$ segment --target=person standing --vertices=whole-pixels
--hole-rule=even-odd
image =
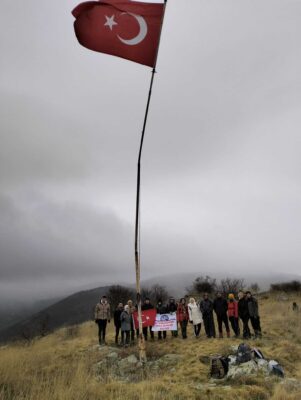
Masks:
[[[166,314],[167,312],[167,307],[163,305],[162,301],[163,300],[159,299],[157,305],[156,310],[158,314]],[[163,339],[166,339],[167,333],[166,331],[158,331],[158,340],[162,340],[162,336],[163,334]]]
[[[189,321],[193,324],[195,337],[198,338],[200,334],[201,329],[201,325],[203,321],[202,314],[200,309],[194,298],[190,298],[188,306],[189,317]]]
[[[208,293],[204,293],[203,298],[203,299],[200,304],[200,310],[201,310],[204,322],[205,331],[208,338],[215,338],[216,334],[215,331],[215,327],[213,313],[213,303],[209,298],[209,297]]]
[[[111,323],[110,322],[111,315],[110,306],[107,300],[107,298],[105,295],[101,297],[100,302],[96,305],[95,310],[95,321],[98,325],[98,329],[99,343],[100,345],[105,344],[106,344],[105,340],[107,323]]]
[[[260,321],[260,319],[257,300],[253,297],[251,292],[247,290],[246,295],[246,297],[251,324],[254,331],[255,337],[255,338],[260,337],[261,339],[262,335]]]
[[[241,290],[238,294],[239,301],[238,302],[238,313],[239,317],[242,321],[243,325],[243,337],[244,339],[248,339],[252,336],[251,335],[248,323],[249,323],[250,315],[249,317],[248,303],[246,298],[246,294],[242,291]]]
[[[120,318],[121,324],[121,338],[123,346],[127,347],[130,343],[131,320],[131,316],[129,312],[129,306],[127,305],[125,305],[124,309],[121,314]]]
[[[187,326],[189,318],[188,306],[187,306],[185,298],[181,298],[177,309],[177,321],[179,321],[181,329],[182,337],[183,339],[187,339]]]
[[[131,325],[130,338],[132,344],[135,340],[135,331],[133,317],[133,313],[134,313],[136,309],[134,305],[132,300],[128,300],[127,304],[129,307],[129,314],[131,317]]]
[[[218,323],[219,337],[223,339],[223,328],[222,326],[224,322],[224,324],[226,329],[227,337],[230,337],[230,332],[228,318],[227,314],[228,306],[227,301],[223,296],[221,292],[217,292],[216,298],[215,299],[213,303],[213,307],[216,314]]]
[[[148,298],[146,298],[142,306],[142,311],[151,310],[149,309],[154,309],[153,305],[150,303],[150,299]],[[148,327],[143,327],[143,334],[146,341],[148,337]],[[154,340],[154,332],[152,330],[152,326],[149,326],[150,335],[152,340]]]
[[[228,296],[228,315],[230,323],[235,335],[235,337],[239,337],[240,333],[239,323],[238,314],[238,304],[235,298],[234,294],[230,293]]]
[[[169,303],[167,305],[167,313],[176,313],[177,311],[177,305],[174,298],[172,296],[169,300]],[[176,331],[171,331],[172,337],[177,337],[178,335],[178,330],[174,330]]]
[[[118,340],[121,327],[121,321],[120,317],[124,307],[122,303],[119,303],[114,313],[114,317],[115,333],[115,344],[118,344]]]

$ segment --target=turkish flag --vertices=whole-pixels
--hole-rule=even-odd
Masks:
[[[77,38],[80,44],[89,49],[99,52],[117,56],[148,66],[154,67],[156,61],[164,12],[164,4],[156,3],[149,3],[121,0],[105,0],[103,1],[89,1],[78,5],[72,12],[75,18],[74,27]]]
[[[142,311],[142,323],[143,327],[153,326],[155,324],[156,314],[157,314],[156,309],[152,309],[148,310]],[[135,326],[135,330],[139,328],[138,316],[138,312],[134,312],[133,315],[134,322]]]

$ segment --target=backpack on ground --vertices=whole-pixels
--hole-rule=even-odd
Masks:
[[[252,351],[249,345],[244,343],[241,343],[238,347],[236,360],[237,364],[239,364],[247,362],[251,360],[252,358]]]

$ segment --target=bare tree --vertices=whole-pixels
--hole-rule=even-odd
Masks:
[[[258,293],[260,291],[260,287],[259,287],[258,283],[255,282],[250,285],[250,290],[255,293]]]
[[[155,304],[160,300],[163,302],[167,301],[169,295],[165,287],[158,284],[154,284],[151,288],[153,300],[154,300]]]
[[[221,280],[219,286],[218,284],[217,290],[225,294],[227,294],[231,293],[236,294],[245,287],[244,279],[240,279],[232,278],[234,279],[228,278],[226,278]]]
[[[160,285],[158,283],[153,285],[149,288],[145,287],[141,290],[142,299],[145,300],[145,298],[149,298],[152,304],[155,305],[157,304],[158,300],[162,300],[162,302],[164,302],[168,299],[169,295],[168,292],[165,287]]]
[[[192,290],[197,293],[199,294],[206,293],[212,294],[216,289],[217,287],[216,283],[216,279],[214,279],[208,276],[202,277],[204,276],[199,276],[201,277],[196,278],[192,285]]]
[[[134,290],[123,286],[117,285],[115,285],[111,286],[107,294],[110,303],[113,311],[116,307],[120,303],[126,304],[127,301],[131,299],[135,302],[135,294]]]

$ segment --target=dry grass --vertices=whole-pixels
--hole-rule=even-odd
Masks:
[[[103,400],[139,399],[148,400],[189,400],[193,399],[226,400],[248,399],[253,400],[301,400],[301,390],[296,386],[282,383],[275,378],[267,381],[264,376],[250,377],[233,383],[223,382],[216,387],[200,386],[208,383],[208,365],[199,361],[199,357],[219,353],[225,353],[230,345],[241,343],[238,339],[208,340],[203,337],[197,341],[190,330],[189,337],[185,342],[179,338],[174,339],[169,336],[167,342],[148,342],[148,353],[153,357],[169,353],[182,354],[183,360],[172,370],[163,370],[158,374],[136,383],[124,383],[116,381],[108,374],[103,384],[95,376],[95,364],[102,359],[104,350],[99,351],[95,345],[98,341],[95,323],[86,323],[79,327],[62,329],[51,335],[36,340],[29,344],[19,342],[0,349],[0,400]],[[272,294],[268,299],[260,301],[264,339],[252,342],[260,348],[267,357],[277,359],[283,366],[288,377],[301,379],[301,315],[291,312],[291,304],[293,300],[300,302],[300,298],[293,297],[287,302],[278,302]],[[110,325],[108,341],[113,343],[113,331]],[[124,351],[124,355],[138,351],[135,347]]]

